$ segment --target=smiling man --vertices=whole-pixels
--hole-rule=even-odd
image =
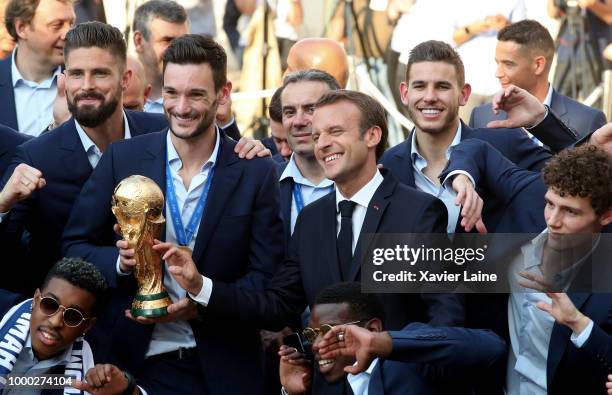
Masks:
[[[3,362],[0,367],[0,372],[3,376],[1,382],[6,385],[4,374],[38,376],[45,374],[62,374],[75,375],[79,378],[84,377],[88,369],[93,366],[93,356],[88,343],[83,339],[83,335],[94,325],[107,288],[106,282],[99,271],[90,263],[74,258],[62,258],[49,272],[41,287],[35,291],[33,299],[28,299],[11,308],[4,316],[0,324],[0,355]],[[4,389],[4,393],[12,393],[9,389]],[[63,393],[57,389],[54,393]]]
[[[606,121],[605,115],[597,109],[584,105],[569,97],[560,94],[554,90],[549,82],[549,75],[555,53],[555,46],[553,38],[545,27],[535,20],[523,20],[507,26],[500,30],[497,37],[498,41],[496,46],[495,59],[497,64],[496,75],[503,89],[511,84],[524,89],[536,97],[554,111],[556,115],[580,135],[585,135],[604,125]],[[486,127],[489,121],[507,118],[505,112],[494,113],[490,103],[476,107],[471,114],[469,125],[476,128]]]
[[[73,8],[73,0],[11,0],[6,6],[5,22],[7,30],[17,45],[12,54],[0,62],[0,95],[3,99],[3,104],[0,110],[0,123],[26,134],[37,136],[53,122],[53,106],[57,92],[57,77],[61,72],[61,66],[64,61],[63,55],[66,33],[75,22],[75,14]]]

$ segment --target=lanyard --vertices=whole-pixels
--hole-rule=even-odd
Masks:
[[[293,196],[296,206],[297,214],[299,214],[303,208],[304,206],[304,202],[302,192],[302,185],[294,181],[294,185],[292,190]],[[330,185],[328,188],[330,193],[334,190],[334,186]]]
[[[186,228],[184,227],[181,214],[178,205],[171,172],[169,161],[166,162],[166,196],[172,218],[173,227],[175,231],[177,239],[179,245],[184,246],[188,246],[195,234],[196,229],[204,214],[206,202],[213,178],[215,169],[215,164],[211,167],[201,195],[197,202],[196,207],[188,223]],[[221,148],[221,143],[216,157],[218,158]]]

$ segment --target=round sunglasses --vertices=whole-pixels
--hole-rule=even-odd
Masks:
[[[332,325],[328,324],[324,324],[318,328],[314,328],[308,327],[303,330],[302,334],[309,342],[314,343],[318,336],[323,336],[331,330],[333,326]],[[334,325],[334,326],[343,325],[355,325],[369,321],[371,319],[364,319],[356,321],[339,324]]]
[[[43,297],[39,296],[39,307],[42,313],[49,317],[55,315],[61,308],[63,311],[63,320],[64,324],[70,327],[76,327],[80,325],[85,321],[90,319],[89,317],[85,317],[82,312],[77,309],[61,305],[58,301],[51,297]]]

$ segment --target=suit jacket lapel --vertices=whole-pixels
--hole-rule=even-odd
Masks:
[[[412,147],[411,145],[413,132],[414,133],[414,129],[409,135],[405,141],[403,149],[398,152],[394,154],[395,158],[401,162],[399,167],[402,171],[396,171],[395,177],[401,182],[409,186],[414,187],[416,186],[413,171],[413,166],[411,156]]]
[[[372,240],[369,236],[366,240],[363,235],[377,233],[382,218],[389,203],[389,198],[392,194],[397,182],[389,171],[383,171],[385,178],[374,194],[368,206],[353,257],[350,277],[344,281],[358,281],[361,267],[361,251],[367,251]]]
[[[167,133],[158,133],[149,143],[144,156],[140,161],[140,174],[154,180],[164,193],[164,197],[166,194],[166,174],[167,148],[166,143]],[[166,207],[164,204],[163,213],[166,218],[166,222],[162,228],[160,239],[165,242],[166,228],[169,220],[166,214]]]
[[[12,58],[10,54],[8,58],[0,62],[0,94],[2,95],[3,105],[3,111],[0,112],[0,122],[18,131],[18,126],[15,102],[14,93],[12,82]]]
[[[553,327],[549,344],[547,362],[547,388],[551,388],[556,371],[567,346],[570,341],[571,331],[568,327],[555,323]],[[591,294],[587,293],[568,293],[569,297],[576,307],[576,308],[580,310]]]
[[[567,108],[565,104],[564,98],[560,95],[554,90],[553,89],[551,100],[551,108],[559,117],[563,116],[568,112]]]
[[[221,134],[222,142],[215,167],[214,177],[212,181],[211,187],[197,234],[193,255],[194,262],[198,262],[213,234],[216,226],[223,214],[226,206],[239,182],[242,172],[240,167],[235,165],[240,159],[234,154],[228,138]]]
[[[61,159],[64,169],[71,174],[74,175],[73,179],[80,182],[83,185],[89,177],[93,169],[89,161],[75,126],[75,120],[72,118],[55,131],[53,133],[60,133],[60,147],[62,150],[62,157]]]
[[[321,251],[325,251],[325,262],[330,271],[334,283],[342,282],[342,271],[337,253],[337,213],[335,192],[333,193],[320,198],[320,199],[325,201],[324,211],[319,220],[322,221],[322,225],[318,232],[321,247]]]
[[[288,245],[291,237],[291,216],[292,194],[292,190],[294,183],[292,178],[286,178],[280,182],[281,213],[283,221],[285,236],[286,245]]]

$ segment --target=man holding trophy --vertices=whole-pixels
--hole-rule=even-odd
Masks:
[[[270,158],[240,159],[234,152],[235,142],[224,135],[214,124],[216,108],[228,100],[232,84],[226,80],[226,54],[213,39],[195,35],[187,35],[174,40],[164,54],[164,106],[170,129],[111,145],[106,151],[77,201],[64,233],[63,251],[65,255],[83,257],[95,264],[103,273],[113,291],[114,300],[108,312],[116,320],[110,352],[118,359],[109,361],[134,374],[139,385],[149,393],[263,394],[261,346],[257,329],[243,322],[234,321],[220,314],[211,315],[199,310],[194,300],[205,306],[212,292],[212,281],[203,284],[199,295],[187,294],[172,277],[153,249],[156,238],[190,249],[200,272],[212,279],[251,289],[262,289],[273,274],[282,257],[282,227],[279,215],[279,195],[275,163]],[[172,302],[165,312],[161,281]],[[117,220],[122,237],[120,241],[112,228]]]

